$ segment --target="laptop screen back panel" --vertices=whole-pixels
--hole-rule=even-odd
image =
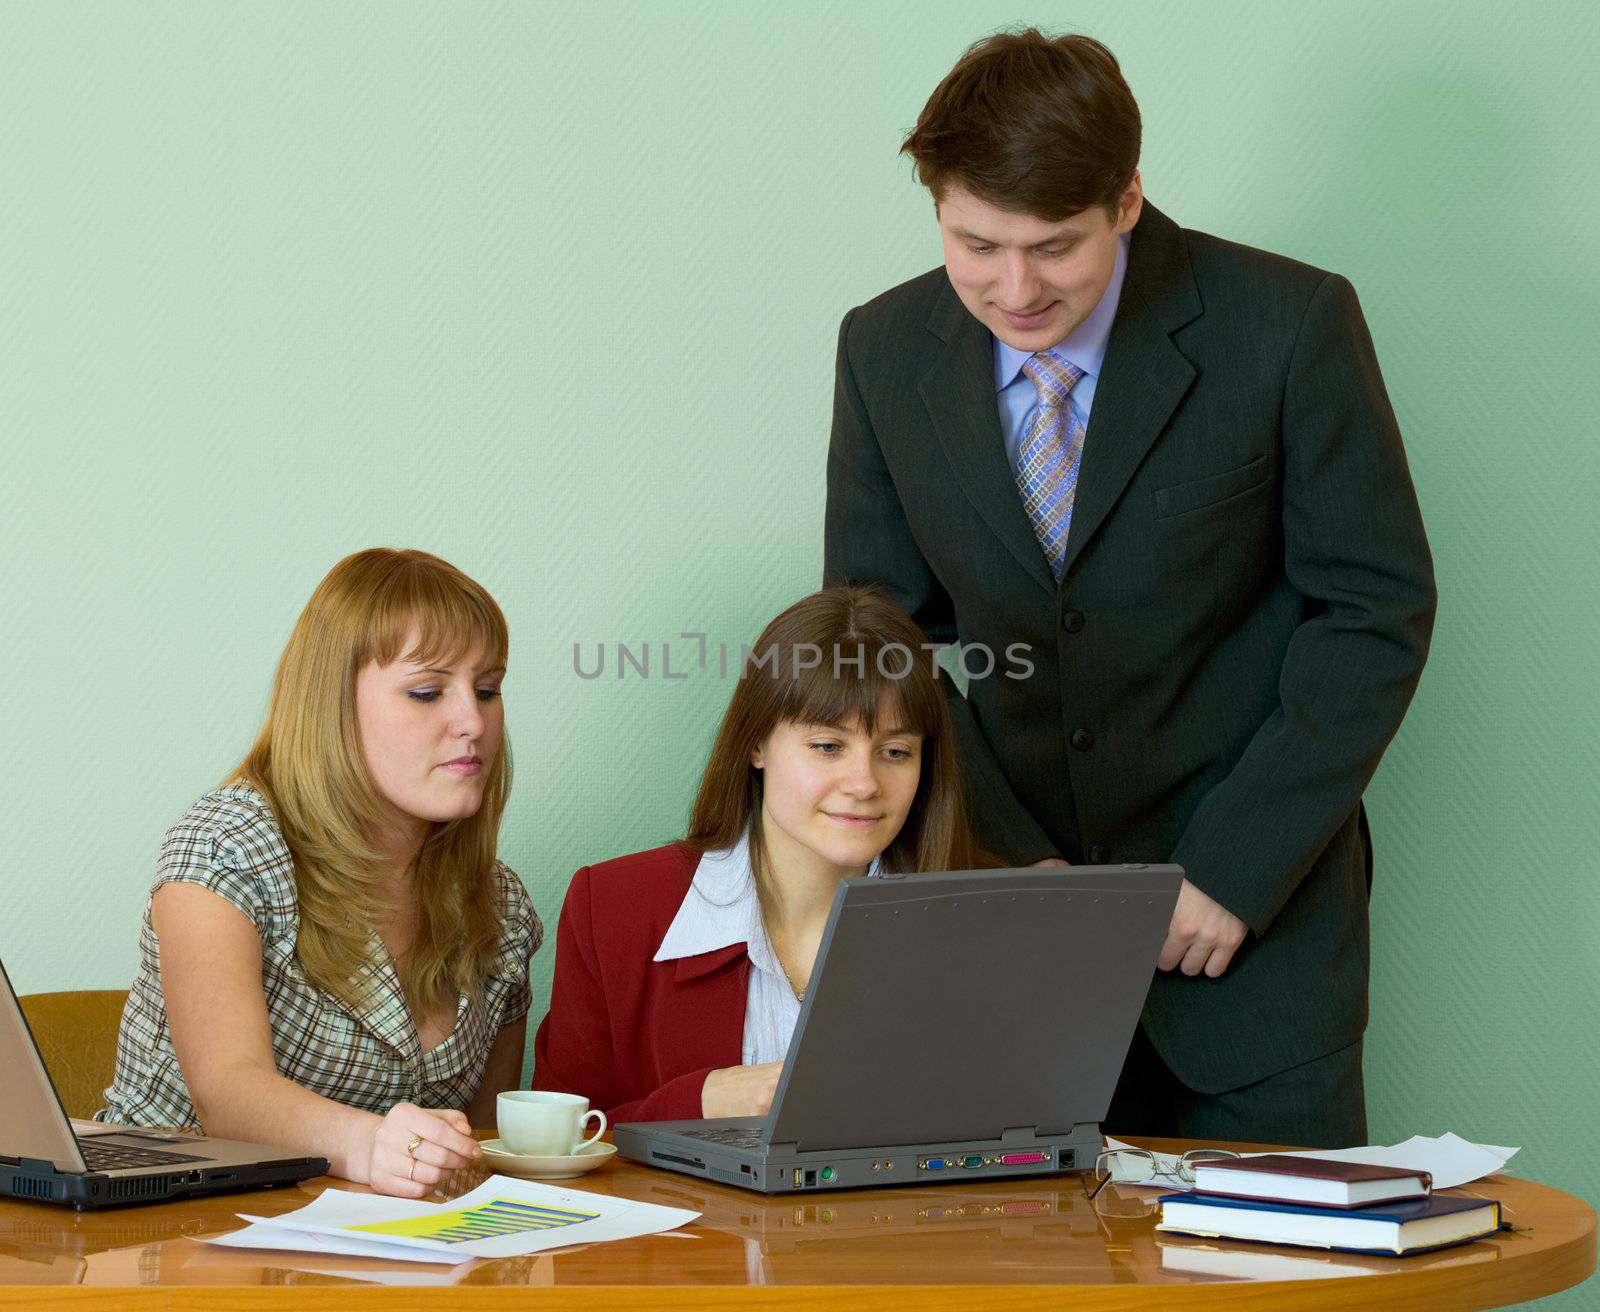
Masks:
[[[805,1000],[775,1098],[769,1143],[809,1150],[992,1138],[1013,1127],[1055,1136],[1103,1118],[1140,1014],[1183,875],[1176,866],[963,872],[850,880],[840,887],[818,958],[826,966]]]
[[[8,976],[0,964],[0,1108],[5,1112],[0,1127],[0,1155],[51,1162],[60,1171],[79,1172],[86,1170],[82,1154],[30,1032]]]
[[[97,1126],[85,1134],[92,1154],[102,1149],[132,1149],[170,1159],[118,1166],[101,1162],[90,1168],[36,1046],[4,968],[0,963],[0,1134],[0,1159],[16,1159],[15,1167],[0,1160],[0,1194],[81,1208],[96,1208],[295,1183],[328,1172],[329,1161],[287,1148],[191,1136],[135,1127]]]

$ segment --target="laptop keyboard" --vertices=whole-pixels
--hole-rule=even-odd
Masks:
[[[106,1144],[92,1140],[80,1140],[79,1144],[87,1167],[92,1171],[99,1171],[171,1165],[212,1160],[207,1157],[180,1154],[136,1147]]]
[[[685,1130],[678,1132],[684,1137],[715,1143],[719,1145],[738,1148],[759,1149],[765,1145],[764,1130],[757,1128],[738,1127]]]

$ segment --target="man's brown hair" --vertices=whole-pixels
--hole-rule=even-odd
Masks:
[[[1097,205],[1115,214],[1119,199],[1131,182],[1139,160],[1141,125],[1138,107],[1110,50],[1082,34],[1051,37],[1031,28],[992,35],[970,47],[932,94],[901,149],[915,160],[917,177],[939,202],[949,186],[956,185],[994,206],[1051,221],[1064,219]]]

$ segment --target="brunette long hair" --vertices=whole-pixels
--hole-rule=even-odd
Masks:
[[[834,586],[815,593],[789,607],[766,626],[749,654],[717,735],[694,802],[686,845],[703,852],[729,848],[748,832],[752,869],[761,880],[764,862],[759,822],[764,776],[752,763],[752,753],[781,722],[846,726],[856,721],[870,735],[883,715],[922,735],[920,779],[906,822],[881,857],[885,869],[908,872],[973,868],[978,855],[967,825],[952,728],[940,675],[917,625],[884,592],[874,587]]]

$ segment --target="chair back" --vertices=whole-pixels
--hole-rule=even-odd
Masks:
[[[68,1117],[88,1118],[104,1104],[104,1090],[110,1085],[115,1070],[117,1041],[127,990],[86,990],[36,994],[19,997],[21,1007]]]

